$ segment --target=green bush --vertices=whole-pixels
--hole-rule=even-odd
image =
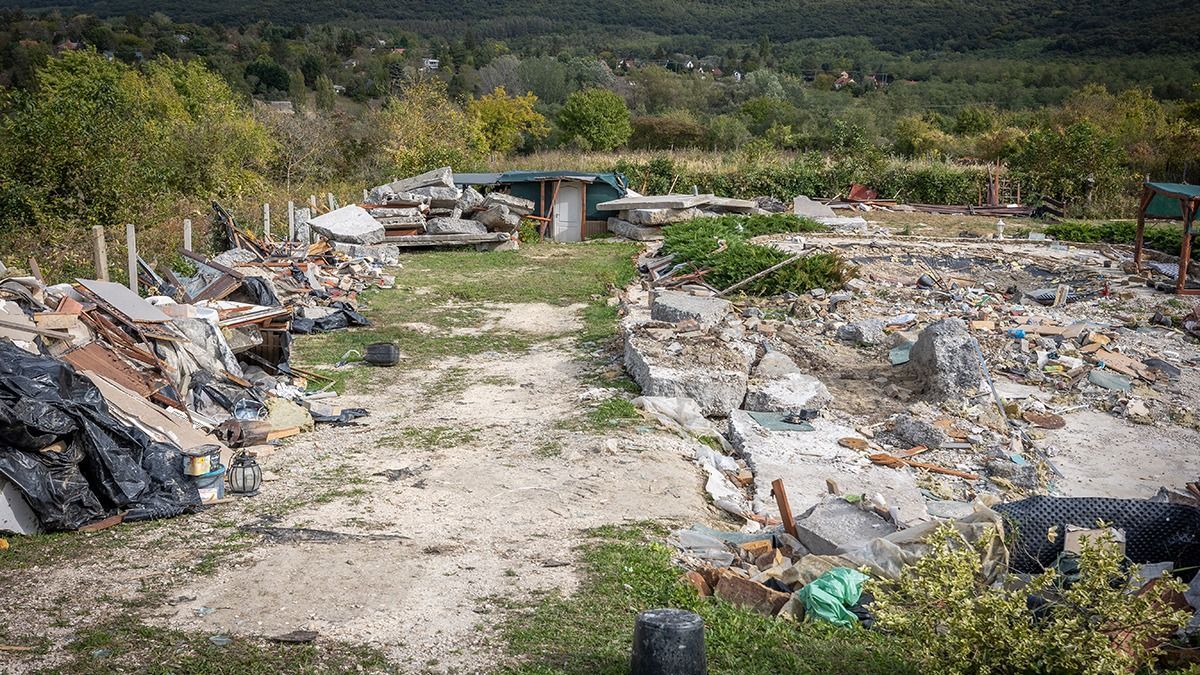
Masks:
[[[704,277],[705,282],[721,290],[788,259],[791,255],[775,248],[752,244],[747,241],[756,236],[781,233],[819,231],[825,228],[815,222],[790,215],[781,215],[729,216],[696,219],[664,228],[665,239],[662,253],[675,255],[677,262],[688,263],[693,270],[708,270]],[[789,291],[799,293],[815,288],[839,287],[852,273],[838,256],[830,254],[815,254],[801,259],[753,282],[741,290],[748,294],[771,295]]]
[[[1100,223],[1089,223],[1066,221],[1049,225],[1043,231],[1049,236],[1062,241],[1085,243],[1108,243],[1133,245],[1136,235],[1136,223],[1131,221],[1116,221]],[[1158,225],[1158,226],[1146,226],[1144,233],[1144,244],[1146,248],[1161,252],[1178,257],[1182,241],[1182,227]],[[1191,258],[1200,259],[1200,250],[1193,249]]]
[[[1151,666],[1160,640],[1171,636],[1188,622],[1191,612],[1176,611],[1162,601],[1163,593],[1182,593],[1186,585],[1168,575],[1155,582],[1159,591],[1140,595],[1129,593],[1124,557],[1111,540],[1086,541],[1078,561],[1079,578],[1068,583],[1056,569],[1048,570],[1021,584],[1013,577],[994,582],[981,576],[980,563],[983,547],[973,547],[950,526],[944,526],[929,540],[930,553],[905,570],[897,582],[871,581],[866,588],[875,598],[870,607],[879,629],[891,635],[896,645],[925,672],[956,674],[1016,673],[1132,673]],[[1046,601],[1033,610],[1031,597]]]
[[[882,198],[895,198],[916,203],[949,204],[975,204],[987,177],[986,168],[956,165],[943,161],[894,159],[864,162],[850,157],[826,156],[816,152],[798,154],[790,163],[781,164],[747,161],[735,170],[687,170],[665,156],[642,162],[619,159],[610,169],[626,176],[632,188],[647,194],[661,194],[669,192],[687,192],[694,185],[702,192],[740,198],[771,196],[788,202],[797,195],[826,196],[845,195],[853,182],[862,183],[877,190]]]

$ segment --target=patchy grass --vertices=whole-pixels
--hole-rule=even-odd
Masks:
[[[398,434],[381,437],[379,443],[400,447],[427,450],[433,450],[473,443],[477,438],[478,429],[464,429],[441,426],[424,428],[410,427],[401,429]]]
[[[584,412],[564,419],[557,423],[558,428],[580,432],[599,434],[643,419],[637,409],[627,400],[618,396],[614,396],[603,401]]]
[[[93,533],[67,532],[55,532],[24,536],[4,534],[0,536],[7,539],[9,546],[6,550],[0,550],[0,579],[8,571],[36,566],[49,566],[81,560],[97,552],[128,546],[141,535],[163,528],[166,521],[128,522]]]
[[[705,621],[708,665],[711,673],[764,674],[787,673],[914,673],[889,646],[886,637],[860,629],[838,629],[824,624],[791,622],[744,611],[720,600],[699,597],[693,589],[678,581],[681,571],[671,563],[671,550],[658,542],[666,532],[655,524],[608,526],[591,531],[582,551],[584,578],[577,592],[568,599],[555,592],[545,595],[532,606],[492,599],[507,609],[500,626],[502,638],[519,662],[501,672],[528,674],[560,673],[589,675],[627,673],[635,615],[642,610],[663,607],[677,607],[699,612]]]
[[[533,450],[534,455],[541,458],[548,458],[560,456],[563,449],[562,442],[555,440],[550,440],[542,443]]]
[[[331,368],[349,350],[365,351],[365,345],[375,342],[396,342],[403,355],[398,369],[419,369],[450,356],[469,356],[486,352],[521,353],[548,337],[503,330],[474,333],[453,330],[476,327],[484,316],[482,303],[544,303],[560,306],[586,302],[581,342],[596,342],[611,338],[616,332],[616,309],[606,306],[611,287],[623,287],[637,275],[631,257],[640,249],[634,244],[605,242],[576,245],[546,243],[524,246],[520,251],[491,253],[468,251],[427,252],[402,256],[395,289],[365,291],[360,297],[363,309],[373,326],[308,336],[294,344],[296,363],[336,379],[335,389],[344,390],[347,382],[366,383],[393,370],[360,365]]]
[[[145,624],[135,617],[126,615],[79,631],[75,640],[68,645],[69,660],[45,672],[68,672],[102,674],[127,672],[215,674],[225,675],[276,672],[301,673],[350,672],[399,672],[398,668],[376,649],[319,638],[317,642],[306,645],[276,644],[260,638],[233,637],[227,646],[218,646],[210,642],[210,634],[173,630]]]

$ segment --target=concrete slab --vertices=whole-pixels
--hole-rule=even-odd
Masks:
[[[651,307],[651,319],[675,323],[691,319],[696,321],[702,328],[710,328],[722,322],[732,310],[732,304],[726,300],[714,297],[703,297],[677,291],[660,291],[655,295]]]
[[[381,243],[385,235],[383,226],[364,209],[356,205],[349,205],[311,219],[308,224],[312,231],[332,241],[338,241],[346,243],[367,245]]]
[[[924,497],[915,483],[914,472],[891,469],[874,465],[862,455],[837,444],[839,438],[858,435],[852,428],[822,419],[813,420],[814,432],[775,432],[764,430],[746,411],[737,410],[730,414],[730,441],[747,461],[755,474],[753,507],[756,513],[778,517],[778,510],[771,495],[771,481],[782,477],[794,513],[801,513],[824,500],[828,494],[826,478],[836,481],[844,493],[881,494],[890,505],[896,506],[902,519],[909,522],[928,518]]]

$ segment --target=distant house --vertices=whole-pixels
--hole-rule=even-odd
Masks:
[[[346,87],[335,83],[332,87],[335,92],[340,95],[344,95],[346,92]]]
[[[427,71],[435,71],[440,69],[440,60],[435,58],[423,58],[421,69]]]
[[[295,108],[292,101],[288,100],[277,100],[275,101],[269,101],[264,104],[270,111],[280,114],[289,115],[295,115]]]
[[[743,79],[743,73],[739,71],[735,70],[733,73],[733,78],[735,82],[741,82]]]
[[[396,55],[404,55],[407,50],[403,47],[395,47],[390,51]]]
[[[56,51],[60,52],[65,51],[76,51],[81,47],[80,43],[74,42],[69,39],[67,39],[55,46]]]
[[[834,88],[838,89],[855,84],[855,80],[845,71],[842,71],[834,83]]]
[[[186,35],[182,34],[177,34],[174,37],[180,44],[184,44],[190,41],[190,37]]]

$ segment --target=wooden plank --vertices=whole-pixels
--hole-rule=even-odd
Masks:
[[[496,232],[498,233],[476,234],[432,235],[422,235],[390,236],[384,238],[384,243],[395,244],[401,247],[419,247],[453,245],[463,245],[481,243],[501,242],[510,238],[510,233]]]
[[[772,481],[772,493],[775,498],[785,530],[790,535],[795,538],[798,538],[796,523],[794,518],[788,501],[784,484],[783,479],[776,479]]]
[[[109,280],[106,242],[104,234],[104,228],[100,224],[92,227],[92,238],[93,260],[95,271],[95,275],[98,280],[105,281]]]
[[[193,249],[192,240],[192,223],[191,219],[184,219],[183,224],[183,249],[190,251]]]

